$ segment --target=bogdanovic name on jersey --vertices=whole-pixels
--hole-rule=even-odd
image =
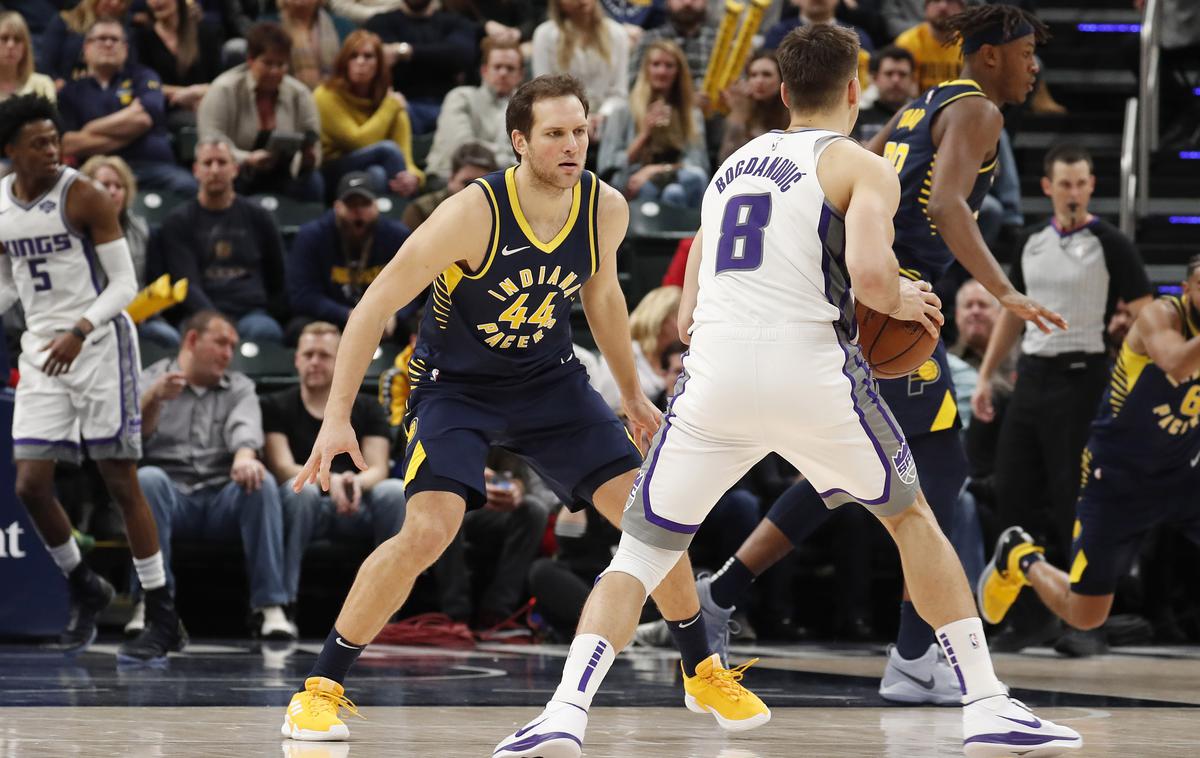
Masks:
[[[745,175],[767,178],[779,187],[780,192],[786,192],[806,174],[791,160],[785,157],[765,155],[766,156],[754,156],[747,159],[739,160],[733,165],[727,167],[723,175],[716,177],[714,182],[718,192],[722,193],[737,177]]]

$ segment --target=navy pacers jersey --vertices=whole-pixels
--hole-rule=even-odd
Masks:
[[[475,180],[493,211],[489,249],[478,271],[470,272],[455,264],[437,276],[432,285],[410,369],[410,380],[414,387],[431,380],[470,384],[517,385],[571,359],[573,352],[569,319],[573,301],[581,287],[596,271],[599,258],[596,227],[599,184],[594,174],[585,171],[574,188],[570,213],[562,229],[551,241],[543,242],[536,237],[519,205],[514,167]]]
[[[1092,465],[1103,463],[1143,474],[1173,479],[1193,470],[1200,455],[1200,372],[1177,383],[1153,363],[1150,357],[1132,351],[1127,342],[1122,348],[1096,419],[1092,422],[1091,435],[1084,458],[1085,471]],[[1197,310],[1187,297],[1165,297],[1166,301],[1179,312],[1183,337],[1190,339],[1200,333]]]
[[[927,213],[937,155],[933,137],[933,123],[938,112],[949,104],[968,97],[986,97],[975,81],[963,79],[944,82],[928,90],[903,111],[885,146],[884,157],[891,161],[900,175],[901,197],[894,221],[896,235],[894,248],[902,274],[910,279],[936,282],[955,259]],[[908,438],[959,427],[960,422],[944,344],[939,342],[933,356],[908,377],[879,381],[881,391]],[[996,162],[995,157],[986,165],[979,167],[978,176],[967,201],[972,212],[978,212],[992,183]]]

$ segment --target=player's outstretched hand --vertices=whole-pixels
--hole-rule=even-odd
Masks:
[[[972,415],[984,423],[989,423],[993,421],[995,416],[993,404],[993,393],[991,381],[980,375],[971,398]]]
[[[648,399],[644,394],[639,393],[636,397],[623,399],[623,409],[634,430],[635,442],[641,451],[645,453],[652,439],[662,422],[662,413]]]
[[[66,373],[81,350],[83,343],[80,339],[70,332],[63,332],[42,347],[41,352],[50,351],[41,369],[48,376],[56,376]]]
[[[328,416],[323,422],[309,458],[293,483],[293,490],[298,493],[306,484],[315,483],[325,492],[330,492],[330,468],[332,460],[340,453],[348,453],[356,467],[363,472],[369,468],[363,457],[355,434],[348,420],[334,422]]]
[[[944,318],[941,312],[941,302],[939,297],[932,292],[932,286],[927,282],[900,278],[900,304],[897,310],[890,314],[894,318],[905,321],[919,322],[933,338],[938,339]]]
[[[1022,293],[1015,292],[1000,299],[1001,305],[1012,312],[1023,320],[1032,322],[1041,331],[1048,334],[1052,331],[1047,322],[1064,331],[1068,330],[1068,322],[1059,314],[1047,308]]]

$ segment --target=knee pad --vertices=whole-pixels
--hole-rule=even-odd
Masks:
[[[613,572],[626,573],[642,582],[646,596],[653,592],[679,560],[684,552],[664,549],[647,544],[627,534],[623,534],[616,552],[611,563],[601,576]]]

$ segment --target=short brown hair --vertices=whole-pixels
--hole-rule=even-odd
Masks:
[[[254,24],[246,34],[247,48],[247,58],[257,58],[268,52],[279,52],[285,57],[290,57],[292,48],[292,39],[280,24],[268,21]]]
[[[586,117],[589,110],[589,103],[582,82],[568,74],[540,75],[519,87],[510,98],[506,111],[506,129],[510,136],[513,131],[519,131],[527,137],[531,134],[533,125],[533,105],[541,100],[574,95],[581,103]],[[514,154],[520,159],[514,148]]]
[[[480,45],[481,56],[480,61],[482,65],[487,65],[491,53],[497,51],[503,51],[510,50],[518,53],[520,60],[520,65],[524,68],[524,57],[520,55],[520,42],[499,41],[490,37],[485,37]]]
[[[318,336],[330,335],[341,336],[341,331],[337,326],[331,323],[322,321],[315,321],[306,325],[302,330],[300,336],[301,338],[307,335]]]
[[[232,320],[227,316],[215,310],[207,309],[196,312],[186,319],[182,325],[182,332],[185,337],[188,332],[194,331],[201,335],[205,333],[210,327],[213,321],[219,320],[223,321],[236,330],[236,326]]]
[[[843,27],[823,24],[809,24],[797,28],[787,35],[777,50],[780,72],[789,97],[791,110],[798,112],[822,111],[834,107],[840,100],[848,82],[857,77],[860,44],[856,33]]]
[[[1086,162],[1089,172],[1094,172],[1094,166],[1091,154],[1083,146],[1072,143],[1060,143],[1050,148],[1044,157],[1044,176],[1052,179],[1054,163],[1063,163],[1068,165],[1080,162]]]

